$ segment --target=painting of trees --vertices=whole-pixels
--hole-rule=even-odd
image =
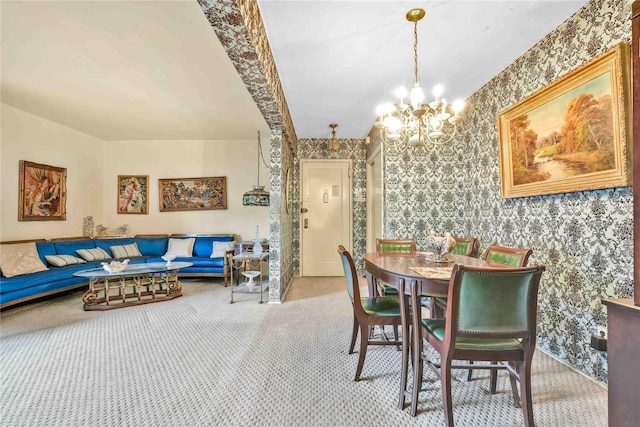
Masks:
[[[517,197],[629,185],[629,174],[628,123],[626,117],[628,107],[627,98],[629,71],[628,45],[621,43],[602,56],[580,67],[546,88],[530,96],[498,115],[498,125],[500,136],[501,171],[502,182],[501,193],[503,197]]]

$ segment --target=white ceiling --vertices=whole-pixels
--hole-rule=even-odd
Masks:
[[[205,139],[254,139],[256,129],[268,132],[268,128],[196,1],[0,1],[1,83],[1,102],[106,140]],[[338,123],[338,138],[365,138],[374,122],[376,105],[392,100],[395,87],[413,83],[413,27],[404,17],[411,7],[423,7],[428,14],[419,24],[419,66],[422,87],[429,88],[441,81],[447,100],[468,97],[583,5],[586,0],[558,1],[310,1],[258,0],[298,138],[330,137],[329,123]]]

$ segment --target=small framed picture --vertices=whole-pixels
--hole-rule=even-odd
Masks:
[[[149,177],[140,175],[118,175],[117,184],[117,214],[148,214],[148,189]]]

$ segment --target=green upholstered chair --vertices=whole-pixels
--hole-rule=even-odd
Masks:
[[[376,252],[392,256],[415,256],[416,250],[416,244],[415,239],[384,239],[376,238]],[[378,282],[382,295],[397,295],[398,293],[397,289],[379,280]]]
[[[484,268],[455,265],[449,286],[447,310],[445,319],[420,319],[416,316],[412,321],[415,346],[412,352],[417,371],[411,393],[411,414],[415,416],[418,393],[421,388],[423,363],[427,363],[441,380],[443,404],[447,426],[454,426],[451,391],[451,368],[468,368],[468,365],[453,365],[452,360],[478,360],[494,362],[498,365],[485,365],[490,369],[499,368],[509,371],[515,407],[523,407],[525,426],[534,427],[531,390],[531,365],[536,343],[537,297],[540,278],[545,268],[541,265],[517,268]],[[422,353],[423,338],[440,354],[440,366],[423,359]],[[419,300],[419,293],[414,283],[411,283],[411,303],[416,304]],[[516,381],[520,382],[520,400]],[[404,393],[400,405],[404,407]],[[401,386],[406,390],[406,381]]]
[[[503,266],[514,267],[523,267],[527,265],[528,260],[532,253],[532,249],[520,249],[491,244],[486,250],[483,255],[483,259],[489,263]],[[495,393],[497,381],[497,371],[492,369],[490,379],[490,392]],[[471,381],[473,374],[473,369],[469,369],[467,377],[467,381]]]
[[[476,243],[476,238],[465,238],[455,237],[456,243],[454,247],[450,253],[454,254],[469,256],[473,256],[474,251]]]
[[[494,244],[490,244],[484,253],[483,259],[489,263],[502,265],[512,267],[522,267],[526,265],[532,253],[532,249],[520,249],[501,246]]]
[[[375,325],[393,325],[397,328],[401,324],[400,305],[398,296],[379,296],[361,297],[356,270],[352,256],[341,244],[338,249],[342,262],[346,279],[348,292],[353,308],[353,328],[349,354],[353,354],[358,331],[360,329],[360,347],[359,358],[354,381],[359,381],[366,355],[368,345],[390,345],[397,346],[401,345],[401,341],[373,341],[369,335],[369,328]]]

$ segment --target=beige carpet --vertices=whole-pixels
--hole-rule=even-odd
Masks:
[[[0,426],[443,426],[439,384],[431,371],[425,370],[427,392],[421,393],[417,418],[396,408],[401,353],[390,347],[370,348],[360,382],[353,381],[358,354],[348,355],[352,313],[343,278],[321,279],[296,279],[282,305],[258,304],[256,295],[238,294],[236,304],[229,304],[229,290],[216,281],[184,280],[184,297],[159,303],[102,312],[83,312],[80,291],[1,312],[0,355]],[[534,412],[537,426],[607,426],[607,390],[537,350],[533,368]],[[455,381],[453,387],[454,415],[457,426],[522,426],[522,411],[512,406],[509,385],[504,373],[500,376],[497,395],[488,395],[488,371],[476,371],[473,382]],[[465,371],[458,371],[461,380]]]

